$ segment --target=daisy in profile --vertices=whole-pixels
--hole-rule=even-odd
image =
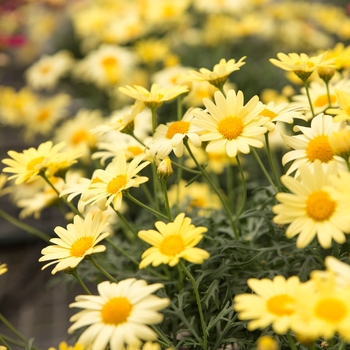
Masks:
[[[291,327],[298,337],[305,337],[313,335],[313,339],[322,338],[329,340],[333,338],[337,333],[345,342],[350,342],[350,287],[341,287],[337,284],[335,275],[329,270],[325,276],[320,274],[318,270],[311,273],[311,280],[314,285],[314,289],[304,293],[303,298],[299,298],[297,304],[298,312],[298,316],[295,323]]]
[[[333,114],[327,109],[331,107],[338,107],[339,101],[336,90],[343,90],[348,93],[350,92],[350,83],[349,79],[343,79],[333,83],[329,82],[328,87],[329,91],[327,91],[327,86],[323,83],[318,82],[314,81],[310,82],[308,89],[314,113],[317,115],[326,111],[328,115],[329,114]],[[308,110],[310,109],[306,89],[301,87],[301,94],[292,96],[292,101],[293,99],[292,105],[296,104],[305,109]],[[305,113],[309,121],[312,117],[311,110]]]
[[[334,115],[334,121],[339,121],[350,120],[350,94],[346,91],[338,89],[335,89],[335,93],[339,102],[339,108],[328,108],[326,112],[331,114]]]
[[[57,86],[59,80],[69,71],[73,64],[73,58],[71,53],[66,50],[62,50],[51,56],[47,55],[43,56],[26,70],[25,75],[28,84],[31,88],[39,90],[42,89],[51,90]]]
[[[350,265],[341,261],[336,258],[332,256],[327,256],[324,261],[326,267],[328,271],[330,271],[335,275],[336,281],[337,284],[342,287],[350,287]]]
[[[299,54],[295,53],[290,53],[287,55],[281,52],[277,54],[278,60],[274,59],[270,59],[270,62],[276,66],[284,70],[294,72],[301,80],[306,81],[311,74],[317,69],[321,67],[326,68],[335,68],[335,58],[327,59],[326,60],[327,52],[325,52],[317,56],[310,57],[304,53]]]
[[[250,152],[250,146],[260,148],[264,145],[259,138],[268,130],[262,125],[270,119],[267,117],[258,117],[264,108],[263,104],[259,103],[259,99],[256,95],[244,105],[244,97],[242,91],[235,92],[234,90],[229,90],[226,98],[221,92],[217,91],[214,95],[215,103],[208,99],[202,99],[208,113],[203,110],[192,110],[195,117],[193,124],[203,129],[206,132],[200,137],[202,141],[209,141],[205,151],[210,152],[225,146],[227,155],[234,158],[238,152],[246,154]]]
[[[296,310],[295,304],[298,298],[302,297],[304,290],[307,286],[301,282],[297,276],[293,276],[287,279],[279,275],[272,280],[265,278],[260,280],[253,278],[248,279],[247,284],[255,294],[240,294],[235,296],[234,301],[234,308],[238,313],[238,318],[242,320],[250,320],[247,326],[248,331],[252,331],[256,329],[264,329],[271,325],[274,331],[278,334],[283,334],[287,332],[295,322]]]
[[[68,224],[66,229],[57,225],[54,231],[59,236],[50,240],[53,244],[41,250],[42,256],[39,260],[39,262],[45,262],[53,260],[41,268],[43,269],[54,264],[57,264],[51,274],[71,268],[75,268],[86,256],[105,251],[106,247],[102,245],[96,245],[110,234],[108,232],[102,233],[108,224],[109,217],[103,217],[101,211],[94,215],[90,211],[84,219],[77,215],[74,218],[73,223]]]
[[[20,184],[38,176],[40,172],[44,172],[47,175],[52,175],[59,170],[68,168],[72,164],[76,162],[77,154],[75,157],[71,154],[60,151],[66,146],[64,142],[54,145],[51,140],[47,142],[40,144],[37,149],[32,147],[20,153],[13,151],[9,151],[8,154],[11,158],[2,159],[2,162],[8,166],[3,169],[3,172],[11,173],[15,174],[9,177],[9,179],[16,179],[15,183]]]
[[[142,254],[142,260],[139,266],[140,269],[144,268],[151,264],[154,266],[158,266],[161,264],[167,264],[170,266],[175,266],[179,261],[182,258],[192,263],[198,264],[202,264],[204,260],[209,259],[209,253],[203,249],[195,247],[203,237],[203,233],[207,232],[207,227],[196,227],[191,223],[191,219],[187,217],[186,218],[183,212],[176,217],[174,221],[167,224],[160,221],[156,222],[155,225],[158,231],[154,230],[143,230],[139,231],[138,236],[146,242],[153,246],[149,248]]]
[[[166,125],[162,124],[158,125],[154,134],[152,143],[150,145],[150,153],[158,158],[163,159],[167,156],[173,151],[176,157],[182,157],[184,150],[184,146],[183,142],[185,138],[188,138],[191,143],[197,148],[201,146],[201,142],[200,138],[199,133],[201,129],[192,124],[193,118],[193,112],[190,108],[185,114],[181,120],[167,123]]]
[[[75,330],[85,326],[89,326],[79,337],[78,342],[86,348],[94,350],[104,350],[109,345],[110,350],[118,350],[134,346],[140,348],[142,341],[157,340],[157,334],[148,326],[162,322],[163,316],[159,311],[169,305],[170,300],[166,298],[161,298],[152,294],[154,292],[163,287],[163,285],[159,283],[148,285],[145,280],[138,280],[134,278],[129,278],[116,283],[112,283],[108,281],[100,283],[97,287],[99,295],[80,295],[76,297],[76,301],[69,306],[82,309],[82,310],[71,317],[69,320],[75,323],[68,329],[68,333],[72,334]]]
[[[298,235],[296,243],[298,248],[304,248],[317,236],[320,245],[324,248],[330,248],[333,239],[340,244],[345,243],[345,233],[350,233],[350,221],[348,213],[350,208],[348,201],[332,185],[333,176],[337,174],[335,161],[331,163],[327,170],[324,170],[320,161],[316,161],[314,165],[313,170],[305,164],[300,164],[300,180],[294,178],[289,176],[282,176],[281,181],[292,193],[278,193],[275,198],[281,203],[276,205],[272,209],[276,215],[273,220],[276,224],[290,224],[286,231],[286,237],[291,238]]]
[[[233,72],[240,69],[246,62],[243,62],[246,57],[245,56],[240,59],[237,63],[235,59],[231,59],[227,61],[225,59],[221,59],[219,63],[214,66],[212,71],[208,69],[204,68],[200,68],[198,72],[194,70],[190,70],[188,76],[189,79],[195,81],[202,82],[206,81],[215,86],[220,88],[224,85],[227,80],[228,76]]]
[[[294,123],[294,118],[298,119],[307,120],[307,119],[300,111],[300,107],[294,107],[290,105],[290,104],[286,102],[276,104],[272,101],[263,106],[266,107],[261,111],[259,115],[264,117],[268,117],[270,120],[263,125],[270,131],[274,131],[277,122],[282,122],[290,124]]]
[[[119,90],[128,96],[133,98],[137,100],[143,101],[145,105],[151,109],[160,107],[164,102],[169,101],[174,99],[180,95],[185,93],[189,91],[188,87],[184,85],[182,86],[165,87],[161,88],[158,84],[152,84],[151,88],[152,89],[148,90],[141,86],[136,85],[132,86],[120,87]]]
[[[1,275],[7,272],[8,270],[7,265],[5,264],[0,264],[0,275]]]
[[[122,206],[123,191],[125,191],[132,187],[137,187],[144,182],[148,181],[148,177],[142,176],[138,176],[138,173],[151,162],[147,161],[141,163],[144,158],[144,155],[137,156],[129,163],[126,162],[125,153],[122,149],[118,153],[115,161],[109,164],[105,170],[99,169],[95,171],[95,181],[92,181],[88,189],[85,193],[86,197],[86,204],[98,204],[101,210],[106,210],[107,207],[112,204],[114,209],[117,210]]]
[[[281,135],[286,144],[295,149],[283,155],[282,164],[284,165],[292,161],[294,161],[285,174],[288,175],[296,171],[295,177],[299,176],[299,169],[301,164],[306,164],[312,167],[313,163],[317,160],[321,161],[325,169],[331,161],[335,160],[338,165],[339,169],[347,169],[346,164],[344,159],[334,154],[329,139],[330,135],[345,127],[344,123],[335,122],[331,116],[322,114],[320,114],[312,119],[310,127],[299,126],[295,126],[293,130],[302,132],[301,134],[290,136],[281,133]]]

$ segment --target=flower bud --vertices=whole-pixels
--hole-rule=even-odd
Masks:
[[[174,172],[172,166],[171,161],[169,157],[165,157],[160,163],[157,169],[157,173],[159,177],[159,178],[167,180],[173,173]]]
[[[268,335],[267,335],[260,337],[257,342],[257,350],[278,350],[279,348],[279,346],[276,340],[272,337]]]

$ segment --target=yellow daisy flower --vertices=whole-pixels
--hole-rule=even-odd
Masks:
[[[334,120],[334,121],[338,122],[339,121],[350,120],[350,96],[348,92],[343,90],[337,89],[334,90],[334,91],[337,97],[339,104],[340,108],[328,108],[326,112],[330,114],[335,115]]]
[[[313,172],[306,164],[300,164],[300,181],[290,176],[282,176],[281,181],[292,193],[277,193],[276,198],[281,204],[275,205],[272,209],[276,215],[273,220],[277,224],[290,224],[286,231],[286,237],[291,238],[299,234],[296,244],[299,249],[307,246],[316,235],[320,244],[324,248],[330,248],[333,239],[340,244],[345,242],[345,237],[344,233],[350,233],[349,208],[349,203],[332,186],[332,175],[336,174],[336,165],[333,161],[327,170],[323,170],[322,165],[320,161],[315,161]]]
[[[142,255],[142,260],[139,266],[140,269],[144,268],[151,264],[154,266],[158,266],[161,264],[167,264],[170,266],[175,266],[179,261],[182,258],[192,263],[198,264],[202,264],[205,259],[209,258],[209,253],[202,249],[195,247],[203,237],[203,233],[207,231],[207,227],[196,227],[191,223],[191,219],[187,217],[185,219],[185,214],[181,213],[176,217],[174,221],[167,224],[166,223],[159,221],[154,224],[158,230],[143,230],[139,231],[138,236],[143,240],[152,245],[152,247],[147,249]]]
[[[76,301],[69,306],[84,309],[71,317],[71,321],[76,322],[69,328],[68,332],[71,333],[80,328],[85,326],[89,326],[81,335],[78,340],[83,346],[92,350],[102,350],[106,348],[108,343],[111,350],[116,350],[125,349],[125,345],[141,347],[141,340],[153,340],[157,339],[157,334],[148,326],[162,322],[163,316],[158,311],[168,306],[170,301],[166,298],[160,298],[151,294],[155,291],[163,287],[163,285],[159,283],[147,285],[147,281],[132,278],[123,280],[118,283],[113,283],[106,281],[97,285],[99,295],[81,295],[76,297]]]
[[[292,326],[292,330],[299,336],[304,337],[312,335],[314,339],[321,337],[325,339],[332,339],[336,333],[346,342],[350,342],[350,287],[339,288],[336,282],[334,274],[329,271],[326,276],[319,275],[318,271],[311,272],[311,280],[315,286],[315,290],[310,290],[303,294],[303,298],[298,298],[297,304],[298,316]]]
[[[287,55],[281,52],[277,54],[278,60],[274,59],[270,59],[271,63],[280,68],[287,71],[293,71],[298,77],[304,81],[312,74],[312,72],[318,68],[323,67],[335,68],[335,62],[334,58],[326,60],[327,51],[317,56],[310,57],[304,53],[299,54],[295,53],[290,53]]]
[[[5,264],[0,264],[0,275],[1,275],[7,272],[8,270],[7,265]]]
[[[59,345],[59,346],[58,350],[84,350],[84,348],[81,344],[77,343],[76,342],[73,346],[69,346],[66,342],[61,342]],[[52,347],[51,347],[47,350],[56,350],[56,348]]]
[[[192,112],[196,118],[193,120],[193,124],[207,131],[201,137],[201,141],[209,141],[205,151],[210,152],[225,146],[228,156],[235,157],[239,151],[245,154],[250,153],[250,146],[261,148],[264,144],[258,139],[268,130],[262,125],[270,119],[266,117],[257,118],[264,108],[263,104],[259,102],[258,96],[255,96],[244,105],[244,97],[242,91],[238,91],[237,96],[235,90],[229,90],[226,98],[221,92],[217,91],[214,95],[215,103],[208,99],[202,99],[208,113],[203,110],[196,109]]]
[[[29,86],[35,89],[42,89],[51,90],[56,87],[60,78],[64,76],[68,71],[71,67],[73,63],[73,59],[72,54],[66,50],[62,50],[51,56],[47,55],[43,56],[26,70],[25,75],[27,82]]]
[[[350,287],[350,265],[343,262],[332,256],[327,256],[325,259],[325,265],[328,271],[331,271],[336,277],[336,283],[341,286],[344,287]]]
[[[243,56],[237,63],[234,58],[227,61],[225,59],[221,59],[219,63],[214,66],[212,71],[205,68],[200,68],[198,72],[194,70],[190,70],[188,77],[190,80],[197,81],[201,82],[206,81],[210,83],[215,86],[220,87],[224,85],[229,75],[233,72],[240,69],[246,62],[243,62],[246,57],[247,56]]]
[[[147,161],[140,163],[144,158],[144,155],[137,156],[128,164],[125,157],[125,152],[121,149],[117,155],[116,160],[108,165],[105,170],[99,169],[94,173],[95,182],[93,180],[88,189],[84,194],[86,197],[86,204],[98,204],[101,210],[105,210],[112,203],[115,210],[119,210],[122,204],[123,191],[127,190],[132,187],[137,187],[144,182],[148,181],[148,177],[136,175],[151,162]]]
[[[201,129],[193,125],[193,110],[189,109],[185,114],[181,120],[167,123],[166,125],[162,124],[158,125],[156,129],[154,134],[152,143],[150,145],[150,151],[151,155],[155,156],[160,159],[163,159],[167,156],[173,151],[176,157],[182,157],[184,150],[184,146],[183,141],[186,137],[197,148],[201,146],[201,142],[200,138],[199,133]]]
[[[347,124],[344,128],[336,132],[333,132],[329,137],[329,142],[334,154],[345,158],[350,156],[350,128]]]
[[[105,251],[106,247],[102,245],[96,245],[110,234],[107,232],[103,233],[103,231],[108,224],[109,216],[103,216],[103,213],[99,212],[94,216],[90,211],[84,219],[77,215],[74,218],[73,223],[68,224],[66,230],[62,227],[58,226],[54,230],[59,238],[53,238],[49,241],[55,244],[44,248],[41,252],[43,255],[39,260],[39,262],[54,260],[41,268],[44,269],[53,264],[57,264],[52,271],[52,274],[70,268],[74,268],[88,255]]]
[[[135,99],[143,101],[147,107],[151,108],[151,109],[160,107],[164,102],[171,100],[182,94],[183,94],[189,91],[188,87],[184,85],[182,86],[177,86],[162,88],[157,84],[152,84],[150,91],[141,86],[135,85],[133,87],[128,85],[125,87],[120,87],[119,90],[123,93]]]
[[[339,156],[335,155],[330,145],[329,138],[331,134],[340,130],[345,126],[343,123],[336,123],[331,116],[320,114],[312,119],[310,127],[295,126],[293,131],[301,131],[301,134],[290,136],[281,133],[283,139],[293,150],[285,154],[282,158],[282,164],[284,165],[294,159],[294,161],[285,174],[288,175],[296,171],[295,177],[299,177],[299,169],[301,164],[306,164],[312,167],[313,163],[317,160],[321,161],[324,168],[327,168],[331,161],[335,160],[338,165],[339,169],[347,170],[347,167],[344,159]]]
[[[254,278],[248,279],[247,284],[256,294],[244,294],[236,295],[234,299],[234,309],[239,313],[238,318],[242,320],[251,320],[246,328],[250,331],[257,329],[264,329],[271,325],[274,331],[278,334],[282,334],[286,333],[294,322],[295,314],[296,310],[295,305],[296,300],[302,295],[304,290],[307,286],[301,282],[297,276],[292,276],[286,280],[283,276],[275,276],[273,280],[265,278],[260,280]]]
[[[77,156],[64,152],[60,152],[65,146],[64,142],[54,145],[51,140],[41,144],[37,149],[32,147],[20,153],[13,151],[9,151],[8,154],[13,159],[7,158],[2,160],[2,162],[10,167],[4,167],[3,172],[15,173],[8,178],[10,179],[16,178],[15,184],[20,184],[36,177],[41,172],[45,172],[52,175],[59,170],[67,168],[76,161]]]

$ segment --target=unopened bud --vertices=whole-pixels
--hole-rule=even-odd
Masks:
[[[318,73],[319,77],[327,83],[328,83],[333,76],[334,76],[335,72],[335,68],[331,67],[319,67],[318,69]]]
[[[257,350],[278,350],[279,348],[279,346],[276,340],[272,337],[268,335],[267,335],[260,337],[257,342]]]
[[[157,169],[157,173],[159,177],[159,178],[167,180],[173,173],[174,172],[172,166],[171,161],[169,157],[167,157],[161,161]]]

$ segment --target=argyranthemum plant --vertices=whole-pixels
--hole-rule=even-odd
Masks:
[[[154,230],[143,230],[139,231],[138,236],[143,240],[152,245],[152,247],[147,249],[142,255],[142,260],[139,267],[144,268],[151,264],[153,266],[157,266],[161,264],[167,264],[170,266],[175,266],[181,258],[196,264],[201,264],[204,260],[209,258],[209,253],[203,249],[195,247],[203,238],[203,234],[207,231],[207,227],[196,227],[191,223],[191,219],[187,217],[186,218],[183,212],[176,217],[174,221],[167,224],[161,221],[157,221],[155,225],[158,231]]]
[[[118,283],[111,283],[107,281],[101,283],[97,286],[99,295],[81,295],[76,297],[76,301],[69,306],[83,309],[74,315],[69,319],[75,323],[69,328],[68,332],[71,333],[80,328],[85,326],[89,326],[81,335],[78,340],[85,348],[90,348],[93,350],[104,350],[109,343],[110,350],[116,350],[125,349],[126,345],[140,347],[143,340],[157,340],[157,335],[149,326],[160,323],[163,319],[163,315],[159,311],[169,305],[169,298],[160,298],[151,294],[164,286],[159,283],[148,285],[146,281],[131,278],[123,280]]]
[[[52,238],[50,241],[55,244],[47,247],[42,250],[43,255],[38,261],[43,262],[54,260],[43,266],[43,269],[54,264],[57,264],[51,274],[71,268],[72,269],[76,267],[86,256],[105,251],[106,247],[103,245],[96,245],[109,235],[109,232],[102,232],[108,224],[108,216],[103,217],[101,211],[94,216],[90,211],[84,219],[76,214],[73,223],[67,225],[66,230],[62,227],[56,227],[55,232],[58,236],[58,238]]]

